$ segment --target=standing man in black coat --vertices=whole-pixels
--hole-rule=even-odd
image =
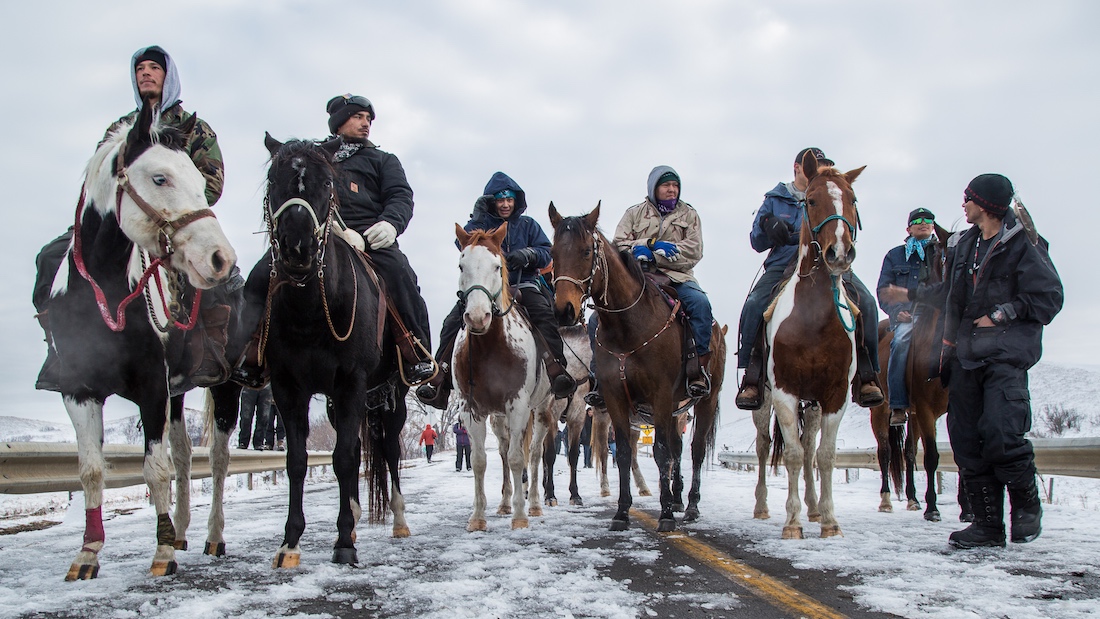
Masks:
[[[948,427],[952,449],[976,517],[970,527],[950,534],[949,543],[956,548],[1005,546],[1004,493],[1007,486],[1011,508],[1011,542],[1026,543],[1039,536],[1042,511],[1036,481],[1033,447],[1026,436],[1032,425],[1027,372],[1040,358],[1043,326],[1050,323],[1063,306],[1063,290],[1060,278],[1048,255],[1048,243],[1010,209],[1015,194],[1010,180],[1000,174],[983,174],[973,179],[964,192],[963,209],[971,228],[949,239],[946,279],[942,284],[918,286],[914,296],[921,302],[944,303],[942,377],[949,387]]]
[[[426,304],[421,295],[416,275],[397,242],[397,237],[405,231],[413,215],[413,192],[407,181],[402,165],[395,155],[381,150],[368,139],[372,122],[377,116],[368,98],[347,94],[334,97],[327,102],[329,132],[344,141],[334,156],[334,164],[339,174],[337,189],[342,219],[348,227],[363,236],[368,254],[385,283],[388,296],[407,328],[423,347],[416,345],[401,348],[405,361],[404,377],[415,385],[431,377],[436,370],[427,352],[431,346],[429,319]],[[417,353],[424,351],[419,358],[410,358],[409,348]],[[399,340],[403,334],[395,330],[395,335]]]

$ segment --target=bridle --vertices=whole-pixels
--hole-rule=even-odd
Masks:
[[[511,312],[515,305],[513,298],[506,309],[500,306],[500,299],[504,292],[505,284],[502,277],[500,289],[495,292],[491,292],[487,287],[477,284],[456,292],[460,302],[464,309],[467,305],[469,296],[475,292],[482,292],[489,298],[492,309],[492,315],[495,317],[502,317]]]
[[[591,300],[589,307],[598,311],[608,313],[615,313],[624,312],[636,306],[644,296],[647,284],[646,278],[642,278],[642,287],[637,298],[627,306],[620,308],[612,308],[605,305],[601,306],[593,294],[591,289],[594,282],[594,277],[598,271],[603,271],[603,288],[599,298],[606,301],[609,289],[609,280],[605,253],[598,234],[592,232],[592,255],[591,268],[588,277],[580,280],[566,275],[554,276],[553,283],[555,289],[559,281],[565,281],[573,284],[582,291],[581,306],[584,306],[586,301]]]
[[[855,211],[855,225],[842,215],[834,213],[826,217],[814,227],[810,228],[811,236],[810,244],[814,252],[814,258],[813,265],[808,272],[802,273],[800,264],[797,273],[800,280],[808,277],[816,271],[824,259],[822,249],[817,237],[822,228],[831,221],[838,220],[844,223],[848,228],[853,244],[856,240],[857,233],[861,226],[857,203],[853,198],[852,206]],[[850,301],[846,299],[842,301],[840,295],[839,276],[830,272],[831,288],[834,306],[841,324],[845,331],[850,333],[854,331],[856,326],[854,310],[851,308]],[[807,201],[804,197],[799,203],[806,226],[810,223]],[[846,322],[843,311],[848,311],[849,320]]]

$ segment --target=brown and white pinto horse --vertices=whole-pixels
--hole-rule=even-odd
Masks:
[[[501,247],[508,231],[506,223],[490,233],[478,230],[468,233],[456,223],[456,234],[461,248],[459,294],[465,305],[463,316],[465,327],[457,336],[452,359],[453,379],[461,412],[471,440],[471,457],[474,474],[474,509],[467,526],[469,532],[487,530],[484,480],[487,463],[485,447],[487,418],[495,434],[506,467],[499,515],[512,514],[512,529],[527,528],[529,516],[542,516],[538,479],[543,450],[529,447],[542,445],[550,424],[550,388],[530,321],[517,307],[508,286],[508,274]],[[525,465],[529,470],[528,507],[524,507],[523,477]]]
[[[937,325],[941,311],[935,307],[921,306],[915,314],[906,371],[906,381],[910,399],[909,418],[906,426],[890,426],[889,393],[884,391],[886,398],[882,404],[871,409],[871,425],[877,441],[877,452],[882,481],[879,511],[889,512],[893,510],[890,487],[892,480],[896,492],[900,493],[902,484],[901,472],[904,461],[907,509],[911,511],[921,510],[915,487],[915,469],[918,438],[924,449],[923,465],[927,476],[924,519],[934,522],[941,520],[936,497],[935,482],[939,456],[936,440],[938,419],[947,412],[948,391],[938,376],[932,377],[932,364],[939,361],[939,347]],[[936,243],[928,245],[928,251],[936,252],[929,256],[930,271],[929,284],[943,281],[944,259],[949,232],[936,224]],[[879,324],[879,358],[883,360],[878,382],[887,388],[889,350],[893,336],[888,320]],[[960,483],[958,497],[965,521],[969,516],[969,503]]]
[[[551,203],[548,213],[555,229],[552,255],[555,266],[555,312],[561,325],[575,323],[585,301],[590,297],[601,321],[596,336],[595,372],[616,433],[616,459],[619,470],[619,502],[610,528],[615,531],[627,529],[632,501],[629,477],[635,446],[630,440],[632,427],[644,421],[653,424],[655,430],[654,455],[659,471],[660,502],[659,531],[673,531],[677,525],[673,513],[681,502],[682,479],[680,472],[682,441],[678,420],[692,405],[680,405],[687,400],[682,357],[684,327],[676,318],[676,311],[656,285],[649,283],[636,260],[615,250],[614,245],[597,228],[600,205],[585,216],[563,218]],[[718,389],[713,387],[708,396],[694,402],[699,440],[693,441],[694,476],[684,521],[697,519],[701,466],[713,442],[713,428],[717,414]],[[724,373],[724,354],[711,354],[709,369],[712,378]],[[714,345],[722,341],[722,331],[712,323]]]
[[[855,301],[848,298],[840,279],[850,269],[855,256],[854,242],[858,223],[856,199],[851,186],[866,166],[845,173],[829,168],[820,168],[811,153],[801,162],[809,183],[806,190],[796,274],[786,281],[772,305],[766,326],[767,362],[767,383],[761,408],[754,411],[759,469],[754,518],[768,518],[764,479],[767,454],[773,438],[769,428],[774,408],[777,430],[774,436],[773,466],[782,458],[786,464],[788,485],[787,514],[781,537],[801,539],[799,473],[804,469],[808,515],[811,522],[820,517],[822,538],[842,534],[833,509],[832,482],[837,434],[855,371],[855,327],[858,316]],[[820,502],[814,493],[812,467],[815,460],[820,479]],[[819,428],[822,436],[814,454],[813,450]]]

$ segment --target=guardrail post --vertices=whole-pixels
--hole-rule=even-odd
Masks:
[[[247,487],[250,491],[254,489],[253,478],[253,473],[248,473],[247,476]]]
[[[937,469],[936,474],[936,481],[937,495],[943,494],[943,489],[944,479],[943,472]]]

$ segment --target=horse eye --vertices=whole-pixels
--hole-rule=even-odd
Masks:
[[[158,186],[166,185],[168,181],[167,177],[163,175],[157,174],[152,177],[153,182]]]
[[[812,199],[811,199],[807,201],[810,206],[814,206],[816,205],[816,201]]]
[[[465,270],[461,264],[458,267],[459,271],[462,272]]]
[[[583,254],[585,258],[589,258],[591,256],[592,252],[590,249],[586,249]]]

